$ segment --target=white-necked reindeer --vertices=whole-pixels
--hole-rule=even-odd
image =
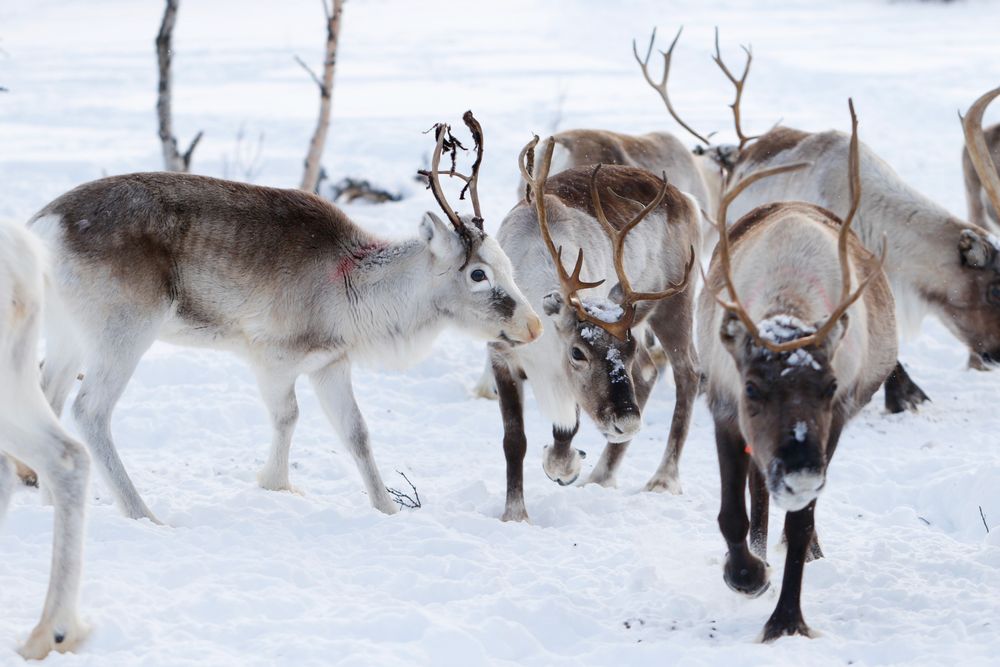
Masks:
[[[369,442],[368,429],[352,394],[351,367],[356,360],[412,360],[450,323],[482,337],[517,344],[539,337],[542,323],[513,282],[511,264],[497,242],[484,234],[476,187],[482,155],[482,130],[469,111],[464,118],[475,140],[477,157],[469,177],[459,174],[471,196],[475,217],[466,222],[447,204],[439,180],[440,154],[460,148],[446,124],[436,125],[436,144],[431,171],[425,174],[451,224],[430,213],[422,220],[418,238],[399,242],[381,239],[354,224],[334,205],[308,192],[263,187],[179,173],[152,173],[115,176],[82,185],[51,202],[28,223],[47,241],[54,258],[54,281],[66,310],[47,327],[49,352],[43,371],[43,389],[58,414],[79,369],[86,373],[72,409],[103,476],[127,517],[155,519],[131,482],[113,444],[109,427],[112,411],[142,355],[156,339],[233,351],[249,361],[274,425],[270,454],[257,479],[263,488],[291,490],[287,459],[298,412],[293,383],[303,372],[309,376],[326,413],[357,464],[373,507],[388,514],[397,511],[379,475]]]
[[[989,229],[996,233],[1000,233],[1000,213],[997,208],[999,204],[991,200],[995,198],[984,185],[977,168],[972,159],[967,146],[963,143],[962,158],[962,164],[968,210],[968,221],[985,229]],[[1000,124],[996,124],[983,129],[982,133],[986,149],[995,165],[1000,163]]]
[[[897,350],[893,297],[880,262],[849,232],[861,197],[856,121],[852,104],[852,133],[849,168],[853,202],[844,222],[828,210],[803,202],[779,202],[757,207],[743,217],[727,232],[722,222],[727,203],[755,180],[802,164],[755,172],[723,198],[719,219],[720,237],[698,305],[698,346],[714,421],[722,485],[719,525],[728,548],[723,577],[731,589],[756,598],[770,585],[766,559],[768,497],[785,511],[786,556],[782,587],[776,608],[764,628],[761,640],[770,641],[787,634],[810,634],[799,605],[804,562],[821,554],[814,536],[814,507],[844,425],[868,402],[893,368]],[[752,507],[748,522],[745,495],[749,471]]]
[[[677,393],[666,452],[646,490],[680,492],[677,466],[686,435],[699,380],[692,334],[693,290],[689,276],[699,242],[700,211],[696,201],[647,171],[622,165],[574,168],[548,178],[554,145],[547,141],[541,163],[532,175],[536,138],[520,153],[522,175],[529,186],[525,198],[505,218],[496,237],[513,262],[515,274],[534,308],[541,308],[550,322],[538,343],[518,348],[504,342],[490,344],[490,359],[500,399],[507,467],[507,495],[503,520],[526,520],[522,482],[526,439],[523,420],[523,381],[530,380],[542,412],[553,421],[554,445],[546,447],[542,465],[548,477],[565,486],[580,475],[582,453],[571,446],[583,408],[607,439],[607,445],[588,481],[613,486],[620,459],[641,425],[641,412],[658,373],[648,354],[644,332],[647,325],[665,349],[672,364]],[[585,256],[589,276],[617,276],[618,284],[585,280],[580,276]],[[567,274],[560,257],[577,257],[574,270]]]
[[[0,520],[5,512],[16,483],[14,457],[32,467],[50,494],[55,511],[53,552],[49,587],[41,619],[19,652],[27,658],[41,659],[52,650],[71,651],[84,637],[87,632],[76,616],[81,570],[89,458],[85,448],[64,431],[49,406],[39,384],[37,345],[42,324],[45,256],[40,244],[26,230],[0,222]],[[0,607],[9,608],[15,604],[15,591],[5,590]]]
[[[902,321],[913,328],[927,311],[935,314],[950,331],[970,349],[970,366],[978,368],[1000,361],[1000,258],[996,243],[984,228],[962,221],[905,183],[889,165],[862,143],[860,150],[860,167],[864,190],[854,225],[855,232],[869,250],[876,249],[885,235],[888,239],[888,259],[885,269],[891,282]],[[840,167],[848,154],[849,136],[835,131],[810,133],[780,126],[762,135],[739,155],[730,179],[735,182],[758,170],[796,162],[811,162],[811,167],[751,185],[729,211],[733,220],[759,205],[778,199],[794,199],[810,202],[841,213],[849,202],[847,178]],[[886,406],[892,413],[913,407],[927,398],[898,363],[886,384]],[[1000,201],[1000,185],[990,185],[998,177],[984,145],[978,151],[979,176],[994,202]],[[966,143],[972,148],[970,136],[982,136],[981,121],[984,105],[1000,92],[992,91],[976,102],[965,117]],[[994,171],[990,180],[987,165]]]

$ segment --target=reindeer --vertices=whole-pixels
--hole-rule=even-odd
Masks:
[[[82,557],[89,459],[86,449],[66,433],[51,410],[40,388],[37,353],[45,286],[45,255],[38,241],[22,229],[4,222],[0,227],[0,407],[0,520],[4,515],[15,485],[15,462],[25,462],[35,471],[48,491],[55,509],[52,565],[48,591],[41,619],[19,651],[27,659],[42,659],[52,650],[71,651],[85,638],[86,631],[77,614]],[[11,607],[15,600],[0,600],[0,606]]]
[[[968,221],[974,225],[1000,233],[1000,216],[995,199],[996,195],[991,196],[978,174],[978,170],[971,157],[967,146],[963,145],[962,158],[962,165],[968,210]],[[985,150],[989,155],[994,164],[1000,163],[1000,124],[995,124],[981,131],[986,145]]]
[[[537,137],[523,149],[519,160],[523,177],[530,186],[524,199],[503,219],[497,239],[512,260],[517,278],[533,306],[542,309],[550,324],[538,342],[521,348],[499,341],[490,344],[490,360],[499,394],[507,469],[507,496],[502,520],[528,520],[523,494],[523,462],[527,446],[523,418],[523,381],[530,380],[542,411],[553,422],[553,445],[545,447],[543,467],[548,477],[562,485],[572,484],[579,476],[585,453],[570,446],[578,429],[581,407],[607,439],[607,446],[587,482],[613,487],[622,456],[641,425],[641,413],[658,373],[646,347],[644,329],[648,326],[663,345],[672,363],[677,393],[666,453],[645,489],[680,493],[678,465],[700,379],[692,339],[693,292],[689,278],[699,240],[699,203],[645,170],[613,165],[568,169],[548,179],[555,143],[546,141],[539,169],[532,168]],[[613,286],[603,280],[587,281],[580,276],[586,256],[588,275],[607,276],[613,270],[618,282]],[[576,266],[569,274],[562,263],[562,253],[576,253]]]
[[[861,200],[857,122],[851,103],[852,128],[849,169],[852,204],[844,222],[829,210],[804,202],[779,202],[757,207],[743,217],[726,233],[724,213],[729,203],[760,178],[803,168],[801,163],[755,172],[724,196],[718,221],[720,237],[698,305],[698,347],[714,422],[721,477],[720,529],[728,547],[723,579],[731,589],[754,598],[770,586],[766,555],[769,496],[785,512],[786,557],[781,594],[760,638],[766,642],[784,635],[811,635],[801,613],[800,598],[804,562],[822,555],[814,535],[814,509],[844,425],[868,402],[892,370],[897,352],[893,296],[883,269],[885,253],[877,260],[850,231]],[[749,471],[752,508],[748,522],[744,496]],[[725,289],[729,301],[718,296]]]
[[[155,519],[130,480],[114,446],[109,427],[111,413],[141,357],[155,339],[236,352],[251,365],[273,425],[270,454],[257,480],[265,490],[291,490],[287,462],[298,411],[293,383],[300,374],[308,374],[324,410],[355,461],[372,505],[387,515],[396,511],[376,467],[365,422],[352,394],[351,369],[354,362],[412,362],[446,325],[455,325],[478,336],[516,346],[539,337],[542,323],[513,281],[511,264],[498,243],[484,234],[477,187],[484,135],[469,111],[463,117],[475,140],[476,158],[469,176],[455,171],[455,152],[462,147],[446,124],[435,125],[436,143],[431,168],[425,175],[450,224],[429,212],[421,222],[417,239],[387,241],[360,228],[331,203],[304,191],[277,189],[178,173],[147,173],[111,177],[85,184],[59,197],[35,215],[29,223],[47,242],[55,259],[54,282],[66,308],[48,323],[49,354],[43,369],[42,386],[58,415],[79,368],[86,371],[72,409],[102,474],[126,517]],[[452,154],[451,175],[461,179],[474,207],[474,218],[464,220],[447,203],[439,178],[443,151]]]
[[[664,63],[662,78],[657,83],[649,72],[649,64],[656,37],[654,28],[645,57],[640,57],[637,44],[633,39],[633,53],[648,84],[658,92],[670,116],[701,143],[694,151],[690,150],[675,136],[667,132],[650,132],[639,136],[598,129],[576,129],[559,132],[541,142],[540,149],[543,154],[551,149],[553,156],[549,173],[554,175],[569,169],[600,164],[631,166],[654,173],[666,173],[672,186],[693,196],[703,211],[717,211],[723,176],[720,162],[726,159],[728,147],[710,147],[710,141],[684,121],[675,110],[669,96],[667,84],[673,52],[683,30],[679,30],[667,51],[662,52]],[[491,399],[497,398],[497,389],[493,377],[491,360],[487,357],[484,368],[473,390],[475,396]],[[666,353],[650,338],[648,348],[655,365],[662,367],[667,359]],[[707,224],[701,232],[702,238],[701,250],[708,252],[714,245],[714,225]],[[518,195],[523,195],[528,184],[522,177]]]

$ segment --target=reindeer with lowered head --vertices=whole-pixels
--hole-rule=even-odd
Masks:
[[[0,222],[0,520],[4,514],[16,484],[15,465],[18,460],[31,466],[49,492],[55,511],[54,536],[49,587],[41,619],[19,652],[28,659],[41,659],[53,650],[72,651],[86,635],[86,629],[78,619],[77,608],[81,570],[89,460],[86,449],[66,433],[51,410],[40,387],[37,354],[46,281],[45,255],[38,241],[27,230]],[[0,598],[0,607],[11,608],[15,600]],[[3,590],[6,595],[14,595],[12,590]]]
[[[886,257],[875,258],[850,231],[861,197],[856,118],[851,104],[852,128],[849,168],[853,204],[844,222],[825,208],[802,202],[777,202],[754,208],[727,232],[723,222],[728,204],[749,186],[765,177],[802,168],[802,163],[756,172],[724,196],[718,221],[720,237],[698,305],[698,346],[714,423],[721,476],[720,528],[728,547],[723,578],[732,589],[755,598],[770,586],[766,554],[769,497],[785,512],[786,558],[781,592],[775,609],[763,630],[762,641],[771,641],[783,635],[810,634],[801,612],[800,600],[803,566],[808,559],[821,555],[814,534],[814,507],[826,481],[826,471],[846,423],[869,401],[894,367],[897,349],[893,297],[882,267]],[[749,522],[744,497],[749,472],[752,508]]]
[[[464,219],[447,203],[440,181],[442,152],[455,156],[461,146],[444,123],[435,126],[436,145],[427,179],[449,222],[427,213],[414,240],[388,241],[363,230],[329,202],[304,191],[277,189],[178,173],[151,173],[116,176],[85,184],[59,197],[34,216],[29,224],[46,240],[54,259],[54,283],[65,309],[47,322],[48,353],[41,382],[49,402],[58,414],[80,369],[86,371],[72,410],[101,473],[127,517],[155,519],[130,480],[116,450],[109,427],[112,411],[144,352],[157,339],[236,352],[252,366],[274,428],[270,454],[257,479],[266,490],[290,490],[288,453],[298,413],[294,384],[299,375],[307,373],[330,420],[355,461],[373,507],[388,514],[396,511],[376,467],[365,422],[353,396],[350,370],[356,361],[412,361],[446,325],[455,325],[475,335],[515,346],[540,336],[541,322],[514,282],[510,263],[499,244],[484,233],[477,188],[484,139],[479,124],[468,111],[464,119],[476,143],[476,159],[469,176],[451,169],[443,173],[460,178],[473,203],[474,218]]]
[[[692,338],[693,289],[689,278],[699,240],[700,211],[697,201],[643,169],[610,165],[570,169],[548,178],[555,144],[546,141],[540,165],[533,165],[537,137],[520,152],[521,172],[528,186],[525,198],[504,218],[497,239],[510,257],[518,280],[533,307],[542,309],[549,322],[538,343],[518,348],[505,342],[490,343],[490,357],[503,419],[508,484],[503,520],[528,520],[523,494],[523,461],[527,445],[523,419],[523,382],[530,381],[542,412],[553,421],[553,444],[544,448],[543,467],[548,477],[562,485],[572,484],[581,472],[583,452],[572,447],[582,408],[608,441],[604,451],[588,481],[611,487],[624,451],[641,426],[641,413],[658,373],[649,356],[644,333],[647,325],[669,354],[678,391],[666,451],[646,489],[679,493],[678,462],[688,429],[699,380]],[[616,275],[618,283],[583,278],[584,265],[588,277]],[[562,257],[577,257],[572,272],[566,270]]]
[[[889,165],[862,144],[860,148],[860,167],[864,190],[854,224],[855,233],[868,250],[875,250],[885,235],[888,239],[888,258],[885,269],[890,279],[902,322],[914,328],[928,311],[936,315],[949,330],[970,349],[969,367],[985,368],[1000,361],[1000,255],[995,239],[982,227],[962,221],[905,183]],[[751,185],[730,212],[734,220],[759,205],[781,198],[803,200],[839,212],[849,200],[847,180],[840,166],[848,155],[849,137],[836,131],[810,133],[779,126],[761,136],[738,155],[729,179],[735,182],[761,169],[804,161],[812,166]],[[982,115],[987,103],[1000,93],[1000,89],[989,92],[973,104],[963,121],[968,152],[986,192],[995,204],[1000,200],[1000,184],[982,136]],[[886,383],[886,407],[891,413],[913,408],[928,398],[898,363]]]

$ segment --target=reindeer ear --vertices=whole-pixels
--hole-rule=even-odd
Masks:
[[[453,228],[433,213],[428,211],[420,222],[420,237],[429,248],[432,254],[440,260],[450,260],[462,252],[461,242],[458,238]]]
[[[543,310],[546,315],[555,316],[559,314],[565,304],[562,295],[558,292],[550,292],[543,297],[542,302]]]
[[[745,344],[748,334],[746,327],[736,314],[726,311],[723,314],[722,322],[720,328],[720,338],[723,344],[726,348],[735,358],[739,358],[739,352]]]
[[[609,300],[616,304],[621,305],[625,297],[623,289],[620,282],[617,282],[612,288],[608,295]]]
[[[966,229],[962,231],[958,245],[963,264],[976,269],[984,269],[992,265],[997,253],[996,247],[981,233],[970,229]]]

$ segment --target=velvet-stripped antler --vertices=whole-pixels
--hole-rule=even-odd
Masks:
[[[733,112],[735,129],[739,143],[738,149],[742,150],[749,141],[757,138],[757,136],[746,136],[743,132],[741,124],[741,113],[740,106],[742,98],[744,85],[748,76],[752,61],[752,48],[745,46],[741,46],[746,55],[746,61],[742,75],[738,79],[722,60],[719,44],[719,30],[715,28],[715,54],[712,58],[726,77],[733,85],[736,91],[736,96],[734,101],[730,106]]]
[[[992,101],[1000,95],[1000,87],[986,93],[977,99],[968,110],[963,119],[960,113],[968,152],[971,161],[983,187],[995,211],[1000,212],[1000,177],[985,140],[982,124],[982,120],[985,110]]]
[[[841,225],[838,238],[838,252],[842,283],[840,300],[827,319],[814,333],[792,340],[778,343],[762,337],[756,324],[738,298],[732,274],[728,235],[724,216],[727,205],[751,183],[762,178],[805,167],[808,163],[799,163],[758,172],[746,178],[726,194],[720,207],[720,216],[716,223],[719,229],[720,238],[717,251],[726,290],[730,299],[729,303],[713,294],[721,306],[739,318],[757,344],[775,353],[788,352],[811,345],[818,345],[827,337],[847,310],[860,296],[878,272],[874,270],[852,293],[848,247],[848,239],[852,222],[860,203],[861,188],[859,150],[857,131],[858,123],[852,100],[849,100],[852,128],[849,155],[849,173],[852,201],[849,213]],[[886,245],[884,242],[879,265],[884,265],[886,255]]]
[[[483,132],[480,124],[469,110],[463,115],[463,121],[469,129],[473,139],[476,158],[468,175],[457,171],[457,150],[466,150],[465,146],[452,134],[450,125],[443,123],[434,124],[436,143],[429,170],[418,170],[419,174],[427,179],[428,187],[432,192],[439,205],[463,241],[467,252],[466,262],[470,258],[474,242],[473,233],[461,219],[458,213],[447,201],[439,178],[441,173],[457,178],[465,182],[458,199],[463,200],[468,191],[473,209],[472,225],[482,233],[484,220],[481,212],[478,191],[478,179],[483,156]],[[444,172],[440,171],[440,164],[443,153],[448,153],[451,161],[450,169]]]

